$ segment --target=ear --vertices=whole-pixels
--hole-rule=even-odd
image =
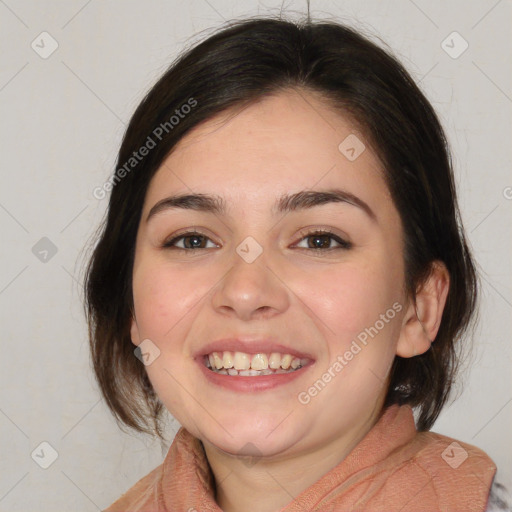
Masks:
[[[137,346],[141,343],[140,335],[137,323],[135,316],[135,315],[132,311],[132,317],[130,330],[131,340],[134,345]]]
[[[445,306],[450,283],[448,270],[443,262],[435,260],[432,264],[431,272],[426,281],[416,293],[416,299],[411,301],[404,316],[396,351],[398,356],[406,358],[422,354],[429,350],[432,342],[434,341],[440,326],[443,311]]]

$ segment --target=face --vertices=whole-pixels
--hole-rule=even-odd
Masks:
[[[310,93],[287,92],[268,97],[236,113],[223,114],[198,126],[183,138],[152,179],[147,192],[137,238],[133,273],[134,317],[131,332],[134,345],[143,342],[159,349],[159,355],[145,369],[163,404],[186,429],[206,443],[231,454],[251,454],[251,449],[269,457],[313,451],[361,428],[381,405],[386,392],[386,380],[395,354],[405,309],[402,226],[386,185],[378,159],[354,125]],[[174,196],[201,194],[200,198],[177,201]],[[206,195],[220,199],[204,201]]]

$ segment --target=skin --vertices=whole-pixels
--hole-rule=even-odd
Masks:
[[[270,512],[281,508],[344,459],[378,420],[386,393],[390,367],[395,356],[412,357],[428,350],[437,332],[449,285],[447,270],[438,263],[414,303],[404,293],[403,238],[401,222],[384,180],[380,163],[369,145],[355,161],[349,161],[337,147],[352,132],[364,143],[364,137],[348,117],[343,117],[308,91],[286,91],[262,100],[234,113],[224,113],[194,128],[180,142],[155,175],[148,189],[137,238],[133,278],[135,312],[131,332],[134,345],[149,338],[162,353],[146,370],[157,393],[171,414],[190,432],[202,441],[216,481],[216,501],[224,511]],[[302,376],[287,384],[268,391],[242,393],[214,386],[206,380],[192,355],[212,340],[243,335],[274,336],[284,344],[313,355],[315,362]],[[341,187],[366,202],[375,214],[374,220],[359,207],[346,203],[333,203],[273,216],[272,205],[281,194]],[[296,398],[326,372],[339,355],[344,355],[357,335],[374,324],[396,302],[403,308],[307,405]],[[220,194],[228,205],[227,215],[179,209],[165,209],[145,221],[152,206],[173,193]],[[163,242],[195,227],[205,235],[202,249],[162,248]],[[306,234],[325,227],[353,245],[350,249],[340,248],[335,239],[325,239],[328,249],[314,249],[314,238]],[[253,263],[246,263],[235,250],[247,236],[253,237],[264,251]],[[244,456],[261,455],[253,465]]]

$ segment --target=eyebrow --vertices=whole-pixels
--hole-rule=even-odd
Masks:
[[[278,198],[272,209],[273,215],[307,209],[331,203],[345,203],[357,207],[366,213],[372,221],[376,221],[376,215],[366,202],[361,199],[350,192],[339,189],[330,189],[326,190],[308,190],[302,191],[292,194],[285,194]],[[222,215],[226,215],[227,207],[225,200],[221,197],[217,195],[201,194],[180,194],[167,197],[156,203],[151,209],[147,217],[146,223],[155,215],[165,210],[174,209],[184,209],[217,214]]]

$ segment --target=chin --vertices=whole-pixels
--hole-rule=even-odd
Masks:
[[[219,426],[213,427],[210,422],[208,430],[202,429],[198,437],[219,449],[231,455],[246,457],[269,457],[281,454],[293,446],[304,436],[305,432],[297,432],[296,428],[291,429],[290,424],[283,420],[287,415],[276,416],[273,415],[265,420],[255,421],[253,417],[241,423],[231,421],[220,424],[232,425],[227,427],[228,433]]]

